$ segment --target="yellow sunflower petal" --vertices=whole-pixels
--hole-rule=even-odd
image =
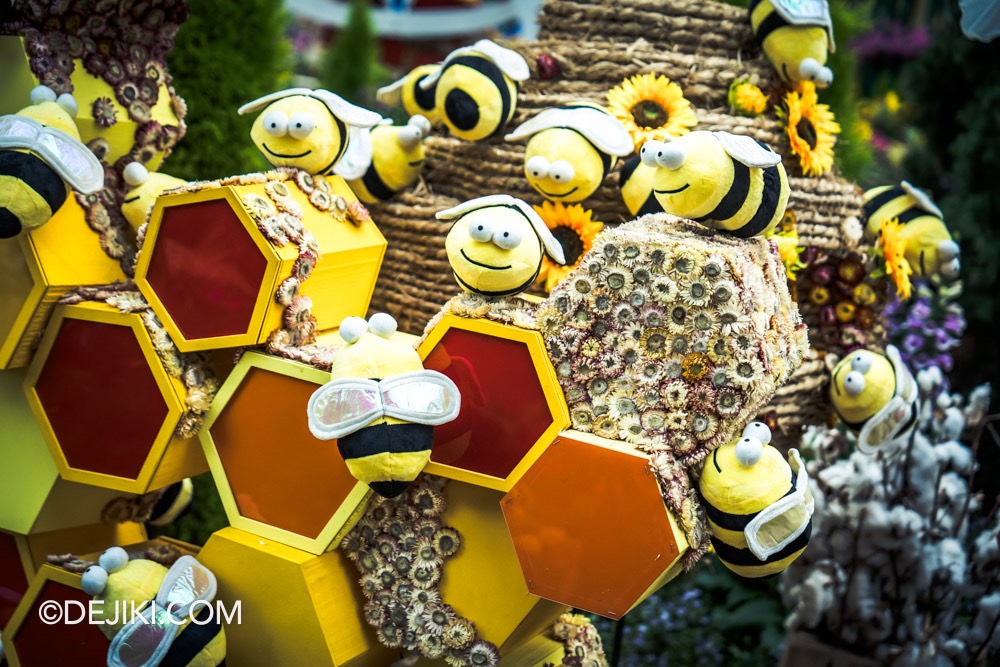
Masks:
[[[910,279],[912,268],[905,257],[905,241],[899,236],[903,225],[897,218],[891,218],[882,223],[878,244],[882,249],[885,262],[885,272],[893,281],[901,300],[905,300],[909,298],[912,292],[912,285]]]
[[[645,142],[651,140],[661,140],[686,134],[698,123],[695,113],[679,86],[664,76],[650,73],[631,77],[607,93],[608,109],[628,129],[638,151]]]
[[[784,109],[778,109],[779,117],[784,121],[792,152],[799,158],[801,169],[806,176],[821,176],[832,168],[834,155],[833,148],[836,142],[836,134],[840,133],[841,129],[828,105],[819,104],[815,87],[811,82],[804,82],[798,91],[792,91],[786,94],[784,102]]]
[[[559,265],[545,256],[537,280],[548,293],[579,264],[585,254],[590,251],[594,239],[603,229],[603,222],[592,220],[592,211],[579,204],[567,206],[560,202],[552,202],[546,201],[540,206],[533,207],[563,247],[567,261],[567,265]]]

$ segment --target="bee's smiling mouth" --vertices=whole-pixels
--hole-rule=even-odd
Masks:
[[[681,192],[685,190],[690,187],[690,184],[686,184],[678,189],[672,190],[658,190],[654,189],[654,193],[659,194],[676,194]]]
[[[267,147],[266,143],[262,143],[263,148],[270,154],[276,157],[287,159],[292,159],[304,157],[313,151],[310,149],[300,154],[283,154],[275,152],[268,147]]]
[[[510,269],[513,265],[501,266],[495,266],[486,264],[476,261],[472,259],[465,253],[464,249],[460,249],[460,253],[466,260],[475,265],[492,270],[503,270]]]
[[[548,192],[536,185],[535,188],[541,193],[546,196],[551,197],[556,197],[560,198],[569,196],[578,190],[578,186],[574,187],[570,190],[564,193],[559,194],[553,193]]]

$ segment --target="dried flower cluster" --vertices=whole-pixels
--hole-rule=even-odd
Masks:
[[[447,480],[425,474],[403,494],[393,499],[374,496],[358,524],[344,537],[340,547],[361,573],[360,585],[367,600],[364,609],[365,621],[376,629],[379,641],[387,647],[415,651],[430,659],[442,659],[454,667],[493,667],[499,663],[500,653],[493,644],[477,638],[476,624],[457,613],[451,606],[443,602],[439,588],[445,560],[455,555],[461,547],[461,538],[455,529],[442,525],[440,517],[446,508],[444,489]]]
[[[535,315],[569,406],[573,428],[634,444],[648,453],[661,480],[668,506],[677,513],[693,546],[704,543],[696,499],[686,468],[696,464],[756,415],[799,364],[807,347],[806,331],[787,289],[781,257],[767,239],[742,240],[716,233],[666,214],[646,217],[601,234],[576,270],[566,276]]]
[[[808,630],[826,642],[868,655],[887,665],[971,665],[1000,643],[1000,526],[995,515],[987,517],[980,511],[981,497],[969,491],[976,460],[975,451],[957,440],[982,421],[991,393],[986,385],[973,391],[967,403],[959,396],[941,392],[941,374],[934,369],[917,374],[923,397],[937,395],[937,399],[923,398],[919,427],[908,440],[878,451],[873,457],[856,451],[845,459],[829,461],[849,447],[840,431],[813,428],[804,436],[804,448],[812,457],[813,495],[816,500],[813,536],[808,549],[787,571],[782,582],[783,598],[792,609],[788,628]]]
[[[560,616],[553,626],[552,633],[553,637],[563,643],[565,654],[560,664],[563,667],[607,667],[608,663],[602,647],[602,641],[597,629],[585,615],[568,613]],[[555,667],[554,663],[545,663],[544,667]]]

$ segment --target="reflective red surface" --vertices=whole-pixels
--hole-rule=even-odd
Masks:
[[[34,388],[70,467],[132,479],[137,478],[168,412],[168,408],[131,327],[65,318]]]
[[[500,503],[528,586],[533,594],[612,618],[620,618],[676,559],[679,551],[657,484],[645,456],[637,455],[561,436],[541,455]]]
[[[14,536],[0,531],[0,631],[6,626],[17,605],[20,601],[28,585]]]
[[[310,396],[318,388],[315,384],[258,368],[251,368],[212,426],[210,431],[241,516],[312,538],[318,536],[356,484],[339,453],[336,441],[319,441],[308,430],[306,406]]]
[[[65,665],[103,665],[107,663],[107,654],[110,642],[101,632],[100,626],[87,623],[85,615],[82,622],[68,623],[65,619],[50,625],[42,621],[39,615],[39,606],[49,601],[56,601],[60,610],[66,607],[65,602],[69,600],[79,602],[83,608],[74,603],[69,609],[68,621],[75,620],[85,612],[91,598],[83,592],[60,583],[47,581],[24,620],[17,634],[12,638],[4,636],[5,643],[12,640],[21,665],[27,667]]]
[[[208,201],[165,208],[146,276],[152,288],[187,340],[247,333],[266,266],[266,259],[225,199]]]
[[[460,415],[455,421],[436,427],[432,461],[501,478],[508,475],[553,421],[526,343],[464,330],[450,328],[424,361],[425,368],[442,372],[455,382],[463,396]]]

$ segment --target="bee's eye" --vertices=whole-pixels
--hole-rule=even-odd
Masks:
[[[267,113],[262,120],[264,130],[269,134],[276,137],[280,137],[285,136],[288,131],[288,116],[283,112],[275,110]]]
[[[537,155],[530,158],[525,164],[526,173],[533,178],[538,179],[548,177],[550,165],[547,159],[539,155]]]
[[[858,353],[860,354],[855,354],[851,361],[851,369],[865,375],[870,370],[872,363],[871,357],[868,355]]]
[[[489,242],[493,237],[494,230],[492,225],[487,221],[480,218],[479,220],[472,220],[469,224],[469,234],[474,240],[482,242]]]
[[[572,180],[575,174],[573,167],[566,161],[559,160],[551,164],[549,171],[549,177],[560,183],[567,183]]]
[[[92,596],[96,596],[103,592],[107,584],[108,578],[108,572],[101,567],[96,565],[88,567],[84,572],[81,579],[82,587],[85,593]]]
[[[850,396],[858,396],[864,391],[866,384],[865,378],[863,374],[857,371],[852,371],[846,375],[844,382],[844,391]]]
[[[288,133],[293,137],[297,139],[304,139],[310,135],[315,127],[315,120],[312,114],[305,112],[294,112],[288,120]]]
[[[517,226],[507,224],[499,225],[497,230],[493,234],[493,242],[499,247],[507,250],[511,250],[519,246],[523,238],[521,229]]]

